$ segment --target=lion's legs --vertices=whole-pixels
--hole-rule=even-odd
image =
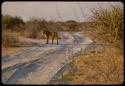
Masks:
[[[52,36],[52,45],[53,43],[53,42],[55,38],[55,36]]]

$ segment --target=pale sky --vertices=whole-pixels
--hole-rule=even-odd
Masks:
[[[19,16],[25,21],[26,21],[33,17],[43,19],[50,20],[52,19],[56,21],[63,21],[70,20],[83,21],[87,21],[87,20],[90,16],[91,15],[92,15],[89,9],[95,8],[98,7],[102,7],[107,8],[111,5],[119,5],[123,7],[123,3],[121,2],[74,2],[76,1],[69,2],[59,1],[61,2],[51,1],[53,2],[47,1],[42,2],[44,1],[38,2],[31,2],[33,1],[28,2],[24,1],[26,2],[20,1],[21,2],[17,1],[19,2],[13,1],[8,2],[10,1],[6,2],[3,2],[2,5],[2,14],[6,15],[7,14],[11,15],[12,16]],[[57,9],[58,10],[59,10],[59,15],[60,13],[61,19],[58,15]],[[82,9],[82,11],[80,8],[78,4],[80,4],[80,5]],[[57,8],[56,7],[57,5]]]

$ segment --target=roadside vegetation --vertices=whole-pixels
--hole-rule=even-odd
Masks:
[[[124,22],[123,14],[124,16],[123,11],[124,9],[122,7],[116,6],[111,5],[111,8],[110,9],[106,9],[102,8],[94,9],[91,10],[93,14],[92,19],[93,24],[98,31],[99,29],[100,34],[104,34],[99,36],[104,37],[105,35],[105,40],[109,42],[111,44],[113,44],[117,46],[118,47],[124,48],[123,47],[123,34],[124,30],[123,32],[124,27],[123,20]]]
[[[110,9],[100,8],[96,8],[91,10],[91,11],[93,14],[93,15],[90,19],[90,21],[86,27],[83,32],[83,35],[88,37],[92,40],[96,42],[96,44],[103,44],[101,45],[97,45],[97,48],[101,46],[108,45],[102,48],[103,49],[102,51],[97,49],[89,51],[88,52],[84,54],[79,56],[71,62],[71,66],[72,70],[66,70],[63,74],[59,79],[57,83],[68,84],[122,84],[124,80],[124,65],[123,46],[123,37],[124,33],[123,28],[124,30],[123,17],[123,8],[116,6],[111,6],[111,8]]]

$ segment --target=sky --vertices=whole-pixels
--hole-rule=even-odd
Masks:
[[[105,8],[109,8],[111,4],[112,5],[116,5],[121,6],[123,7],[123,3],[121,2],[74,2],[76,1],[68,2],[61,1],[59,2],[53,1],[49,2],[51,1],[46,2],[48,1],[34,2],[30,1],[28,2],[24,1],[26,2],[20,1],[22,2],[17,1],[19,2],[13,1],[7,1],[2,3],[2,15],[8,15],[6,14],[13,16],[20,16],[24,21],[28,21],[31,18],[36,18],[49,20],[60,21],[74,20],[77,21],[87,21],[90,17],[92,14],[90,10],[91,9],[101,7]]]

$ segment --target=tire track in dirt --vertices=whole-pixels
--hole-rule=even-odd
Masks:
[[[14,70],[18,70],[18,68],[22,67],[33,62],[35,62],[41,59],[42,59],[43,62],[46,58],[47,60],[46,56],[51,53],[50,51],[52,51],[52,53],[54,52],[53,49],[50,49],[50,50],[46,52],[47,51],[45,51],[41,53],[34,59],[33,59],[19,63],[16,64],[3,69],[2,72],[2,77],[3,77],[9,72]],[[5,83],[7,81],[9,77],[3,80]],[[43,57],[40,56],[44,53],[45,56]],[[13,73],[15,73],[14,71]],[[37,53],[38,53],[38,52],[37,51]],[[32,57],[33,57],[33,56],[32,55]]]
[[[22,57],[23,56],[22,53],[20,57],[16,57],[15,55],[15,58],[19,58],[23,61],[20,63],[15,64],[17,65],[9,65],[8,68],[7,67],[5,71],[5,69],[1,72],[3,73],[2,75],[5,79],[4,78],[4,83],[9,84],[45,84],[49,83],[49,82],[52,78],[60,69],[64,65],[69,62],[71,58],[71,52],[66,49],[72,46],[65,44],[55,47],[53,46],[52,50],[50,47],[49,49],[45,51],[45,49],[48,47],[40,47],[32,49],[29,51],[26,52],[26,56]],[[79,38],[81,41],[82,37],[80,39],[78,34],[72,35],[74,34],[70,34],[73,38],[70,42],[69,39],[62,40],[65,41],[69,41],[70,43],[74,43],[75,41],[75,40]],[[79,50],[76,48],[79,47],[75,45],[75,50],[74,54],[78,52]],[[83,40],[82,41],[82,42],[89,43],[87,39]],[[35,57],[33,52],[38,53],[38,52],[40,53],[36,56]],[[26,61],[24,61],[21,59],[24,59],[25,58],[30,58]],[[9,74],[11,73],[8,78],[6,78],[7,74]],[[66,52],[69,56],[70,55],[70,57],[68,56],[66,56]],[[13,62],[13,60],[10,60],[10,62]],[[27,54],[27,52],[31,53],[29,54]],[[39,51],[41,50],[42,52]],[[85,49],[85,46],[84,47]],[[48,53],[45,53],[46,52]],[[33,58],[35,59],[32,59]]]

